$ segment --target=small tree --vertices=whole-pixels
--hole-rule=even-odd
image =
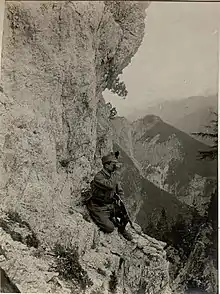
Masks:
[[[207,138],[212,140],[213,142],[213,144],[209,149],[205,150],[199,150],[199,159],[215,160],[218,156],[218,115],[216,112],[212,112],[212,113],[215,117],[212,121],[211,119],[211,124],[210,126],[206,126],[207,129],[212,130],[209,132],[196,132],[192,133],[193,135],[198,136],[203,138]]]
[[[125,99],[128,93],[127,89],[126,88],[125,84],[122,80],[121,82],[118,76],[111,84],[111,85],[112,86],[107,88],[114,94],[116,94],[121,97]]]
[[[161,210],[161,214],[157,224],[156,235],[155,237],[159,239],[164,241],[165,242],[169,242],[168,237],[169,230],[168,225],[166,212],[164,208]]]
[[[111,119],[115,117],[117,115],[117,111],[115,107],[114,107],[110,110],[110,114],[109,118],[111,118]]]

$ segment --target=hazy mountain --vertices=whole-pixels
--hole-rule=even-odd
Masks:
[[[115,138],[116,141],[125,151],[129,145],[132,150],[130,152],[126,151],[134,160],[141,171],[143,177],[144,177],[161,189],[166,191],[175,196],[181,201],[189,205],[195,205],[203,213],[203,203],[209,203],[208,191],[210,187],[210,181],[208,178],[216,175],[218,165],[211,162],[204,162],[197,159],[198,150],[205,150],[207,146],[187,134],[168,124],[163,121],[158,117],[153,115],[148,115],[131,124],[124,122],[124,118],[116,118],[113,122],[115,132],[118,132],[118,139]],[[122,121],[124,127],[119,129],[120,121]],[[129,136],[125,134],[129,132]],[[131,140],[129,144],[127,143]]]
[[[206,129],[206,125],[209,125],[212,118],[212,111],[217,111],[218,103],[218,98],[217,94],[212,96],[206,97],[199,96],[191,97],[179,100],[166,101],[155,106],[151,107],[146,110],[144,115],[149,114],[153,114],[159,116],[162,120],[191,135],[192,132],[197,132],[202,131]],[[196,138],[199,140],[206,143],[211,144],[211,142],[200,138]]]

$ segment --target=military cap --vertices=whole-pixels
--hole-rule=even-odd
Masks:
[[[113,162],[118,163],[118,161],[115,156],[115,155],[111,153],[102,157],[102,164],[108,163],[109,162]]]

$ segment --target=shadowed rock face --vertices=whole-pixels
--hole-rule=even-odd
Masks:
[[[201,225],[201,226],[194,242],[192,250],[188,259],[185,265],[179,272],[176,278],[173,282],[173,287],[174,291],[178,291],[184,283],[186,283],[186,287],[185,287],[187,291],[195,291],[195,293],[218,293],[218,278],[217,267],[214,263],[214,259],[217,260],[217,255],[213,260],[213,256],[210,253],[210,246],[212,242],[213,235],[212,234],[212,227],[208,223]]]
[[[11,279],[12,276],[22,292],[82,293],[78,283],[74,279],[66,280],[62,278],[62,268],[55,267],[60,259],[54,253],[53,247],[57,242],[68,248],[71,244],[78,247],[77,264],[81,266],[91,281],[83,293],[110,293],[109,285],[113,272],[117,277],[117,293],[136,293],[143,285],[148,293],[170,293],[169,284],[168,264],[165,257],[164,244],[154,239],[138,235],[133,230],[134,242],[127,243],[116,231],[109,235],[102,234],[88,217],[80,202],[82,189],[87,187],[93,174],[100,166],[100,155],[112,149],[112,142],[108,137],[100,148],[100,137],[108,129],[108,125],[97,124],[97,116],[105,116],[105,110],[101,109],[101,93],[128,64],[141,43],[144,32],[145,7],[138,2],[98,1],[52,1],[18,2],[6,2],[3,38],[2,61],[2,89],[0,96],[0,158],[1,224],[7,221],[6,212],[12,208],[17,212],[21,221],[0,226],[0,242],[6,256],[1,255],[0,265]],[[25,236],[33,233],[39,241],[39,246],[29,247],[23,240]],[[25,228],[20,225],[24,222],[29,225]]]
[[[189,289],[184,293],[187,294],[206,294],[209,293],[201,289],[195,288],[197,289],[191,288]]]
[[[20,293],[20,292],[16,285],[10,280],[5,271],[1,268],[0,269],[0,292],[3,293]]]
[[[165,208],[168,223],[172,226],[175,222],[178,215],[180,214],[187,218],[191,218],[191,212],[190,207],[181,202],[173,195],[165,191],[160,189],[155,185],[144,177],[140,172],[138,168],[133,161],[124,151],[119,145],[115,143],[114,146],[114,150],[120,151],[120,160],[123,165],[121,172],[121,179],[123,187],[125,194],[124,201],[128,204],[129,210],[144,230],[150,222],[157,223],[161,214],[161,210]]]

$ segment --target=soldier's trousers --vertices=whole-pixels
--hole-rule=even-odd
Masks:
[[[92,201],[91,200],[87,203],[87,207],[90,213],[90,215],[93,220],[97,225],[100,229],[106,233],[110,233],[114,231],[115,226],[112,220],[113,206],[111,205],[99,206]]]

